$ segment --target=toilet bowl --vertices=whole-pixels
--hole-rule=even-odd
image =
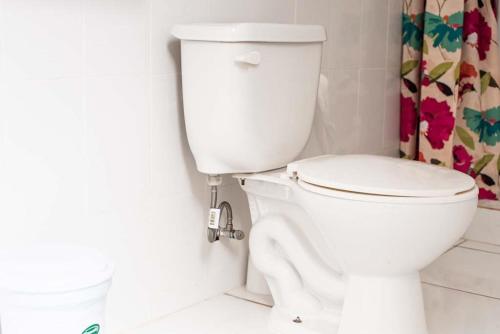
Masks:
[[[234,174],[247,194],[253,223],[250,239],[252,262],[264,275],[275,301],[268,324],[273,334],[427,334],[418,271],[442,254],[462,235],[471,221],[477,204],[477,189],[473,179],[459,172],[414,161],[365,155],[324,156],[293,162],[303,149],[309,137],[314,118],[320,75],[322,47],[327,35],[322,26],[247,23],[176,25],[171,33],[181,40],[183,101],[187,137],[198,171],[209,175],[209,184],[215,195],[220,174]],[[208,227],[214,243],[221,232],[216,217],[221,215],[216,196],[212,196]],[[226,235],[235,232],[225,230]]]
[[[262,174],[236,175],[248,196],[253,224],[250,240],[250,250],[254,264],[265,276],[275,301],[270,323],[271,331],[275,333],[319,333],[360,334],[378,333],[391,334],[427,334],[420,281],[418,272],[451,247],[464,233],[471,221],[477,204],[477,188],[469,177],[458,172],[417,162],[376,156],[348,155],[344,156],[326,156],[288,164],[288,169]]]

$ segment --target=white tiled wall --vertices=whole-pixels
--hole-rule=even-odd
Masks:
[[[0,0],[0,248],[35,240],[61,240],[86,244],[100,248],[116,260],[116,272],[109,305],[109,326],[113,334],[153,318],[161,316],[244,283],[247,243],[226,242],[209,246],[205,241],[205,217],[208,200],[204,177],[197,173],[185,138],[180,93],[179,43],[170,37],[169,31],[174,23],[200,21],[268,21],[284,23],[319,23],[327,26],[330,38],[325,54],[323,67],[330,80],[330,117],[335,123],[331,151],[393,153],[397,148],[397,82],[398,53],[396,39],[387,29],[397,29],[399,0],[151,0]],[[223,197],[230,197],[237,214],[236,223],[248,230],[249,222],[245,197],[233,182],[223,188]]]
[[[329,118],[332,122],[331,135],[324,139],[329,141],[325,151],[335,153],[371,153],[397,155],[399,143],[399,80],[401,37],[401,14],[402,4],[401,0],[297,0],[297,23],[320,23],[327,27],[329,37],[323,60],[323,72],[329,79]]]

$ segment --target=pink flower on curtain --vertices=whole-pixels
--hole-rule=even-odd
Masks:
[[[422,79],[421,81],[421,85],[425,87],[429,87],[432,83],[431,78],[430,80],[429,76],[425,75]]]
[[[473,159],[474,158],[470,155],[468,153],[464,146],[460,145],[455,145],[453,148],[453,155],[454,161],[453,168],[464,173],[468,173],[472,163]]]
[[[400,95],[401,116],[400,125],[400,137],[402,141],[407,142],[409,141],[411,135],[414,135],[416,130],[417,124],[417,112],[415,103],[411,97],[405,97],[402,95]]]
[[[482,188],[480,188],[479,191],[479,199],[482,200],[498,200],[496,194],[489,190]]]
[[[485,18],[477,8],[470,12],[466,12],[464,18],[464,30],[463,37],[464,41],[478,50],[480,60],[485,60],[487,56],[486,53],[490,50],[490,46],[492,38],[492,29],[488,25]]]
[[[426,60],[421,60],[420,65],[420,72],[423,73],[424,73],[427,68],[427,64],[428,65]]]
[[[433,149],[442,149],[445,143],[449,138],[454,129],[455,121],[453,114],[451,111],[450,107],[446,101],[440,102],[431,97],[427,97],[422,102],[420,106],[420,115],[421,119],[420,126],[420,132],[422,132],[429,142]]]

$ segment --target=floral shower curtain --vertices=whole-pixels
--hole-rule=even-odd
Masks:
[[[479,196],[482,204],[488,206],[498,206],[500,198],[500,56],[498,36],[496,0],[404,0],[403,19],[403,59],[401,75],[401,119],[400,123],[401,157],[454,168],[475,178],[480,190]]]

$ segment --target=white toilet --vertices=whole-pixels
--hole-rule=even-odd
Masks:
[[[471,222],[477,203],[477,189],[472,178],[459,172],[418,162],[378,156],[358,155],[323,156],[294,162],[306,143],[310,133],[316,104],[322,45],[327,36],[321,26],[258,24],[183,24],[175,27],[172,34],[182,40],[182,69],[185,119],[189,143],[199,171],[211,175],[234,173],[248,196],[253,223],[250,239],[250,249],[253,262],[266,278],[275,301],[270,318],[270,332],[282,334],[427,334],[419,276],[418,272],[452,246],[461,236]]]

